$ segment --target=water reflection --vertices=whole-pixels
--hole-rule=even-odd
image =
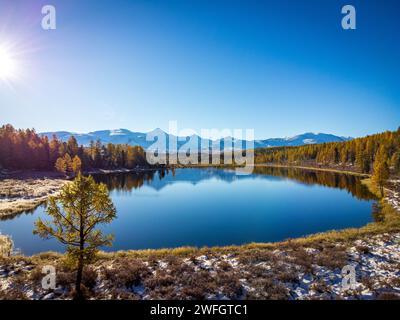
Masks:
[[[188,182],[196,184],[212,178],[232,182],[241,179],[251,179],[260,178],[272,180],[275,178],[288,179],[307,185],[319,185],[332,188],[345,189],[358,199],[363,200],[377,200],[376,196],[368,190],[366,186],[361,183],[361,178],[354,175],[324,171],[316,171],[297,168],[273,167],[255,167],[253,175],[249,176],[237,176],[233,170],[225,170],[210,168],[200,170],[182,169],[169,169],[153,170],[130,173],[108,174],[94,175],[95,180],[106,184],[110,191],[120,191],[129,192],[134,189],[138,189],[146,185],[157,190],[160,190],[171,183],[182,182]]]
[[[282,177],[288,178],[304,184],[312,185],[316,184],[328,187],[341,189],[345,189],[358,199],[363,200],[377,200],[376,196],[368,190],[368,189],[365,185],[361,183],[361,178],[357,176],[346,174],[333,172],[312,170],[296,168],[274,167],[256,167],[253,174],[259,174]]]

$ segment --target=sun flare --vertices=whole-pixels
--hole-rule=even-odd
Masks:
[[[17,64],[11,53],[7,48],[0,46],[0,79],[3,80],[11,80],[16,77],[17,69]]]

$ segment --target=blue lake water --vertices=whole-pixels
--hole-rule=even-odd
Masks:
[[[96,181],[106,183],[117,210],[117,217],[110,225],[102,227],[104,232],[114,234],[115,239],[112,247],[103,250],[115,250],[193,246],[217,246],[255,242],[263,242],[278,241],[324,231],[349,227],[359,227],[373,221],[372,208],[374,196],[368,192],[357,177],[341,174],[294,169],[272,168],[257,168],[256,172],[249,176],[236,176],[234,171],[215,169],[181,169],[132,174],[95,175]],[[45,207],[41,206],[30,213],[23,213],[11,219],[0,221],[0,233],[12,236],[15,247],[25,254],[32,254],[49,250],[63,251],[64,247],[53,240],[44,240],[32,234],[34,222],[39,216],[46,220]]]

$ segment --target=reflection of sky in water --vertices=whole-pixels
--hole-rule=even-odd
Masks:
[[[277,241],[323,231],[351,227],[359,227],[371,221],[371,201],[360,200],[356,198],[372,199],[359,185],[359,181],[353,178],[338,180],[337,176],[327,174],[316,176],[288,177],[257,174],[250,176],[237,176],[231,171],[195,169],[177,169],[174,177],[170,170],[161,180],[156,172],[151,179],[136,175],[119,175],[99,176],[95,178],[109,185],[114,203],[117,209],[117,218],[109,225],[102,227],[106,233],[113,233],[115,237],[114,246],[104,250],[115,250],[172,247],[188,245],[195,246],[208,246],[238,244],[253,242]],[[22,214],[12,220],[0,221],[0,229],[2,233],[12,235],[16,247],[21,249],[23,253],[30,254],[43,251],[64,249],[54,240],[43,240],[32,234],[34,221],[40,216],[46,218],[43,206],[36,209],[34,213]]]

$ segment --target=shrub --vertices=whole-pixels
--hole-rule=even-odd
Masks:
[[[344,248],[342,247],[338,247],[334,246],[336,247],[327,247],[323,248],[322,252],[317,255],[315,259],[315,263],[321,266],[323,266],[327,267],[331,269],[341,268],[345,265],[347,264],[347,255]]]
[[[149,269],[141,260],[135,259],[124,259],[120,261],[119,260],[115,261],[112,268],[103,269],[104,273],[106,279],[111,281],[114,286],[120,287],[124,286],[128,288],[139,285],[147,276],[151,273]]]

